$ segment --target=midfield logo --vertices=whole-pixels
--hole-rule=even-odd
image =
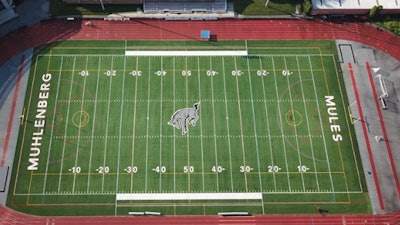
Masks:
[[[200,106],[200,102],[198,102],[193,105],[193,108],[185,108],[177,110],[172,116],[168,124],[178,129],[182,129],[182,135],[185,135],[188,131],[188,124],[190,124],[194,127],[196,123],[199,118],[197,111],[199,110]]]

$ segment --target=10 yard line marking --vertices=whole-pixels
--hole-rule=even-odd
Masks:
[[[284,135],[283,130],[282,116],[281,109],[279,101],[280,97],[277,85],[273,85],[275,86],[276,95],[278,104],[278,109],[279,123],[281,130],[282,140],[282,144],[284,152],[284,156],[286,169],[286,172],[289,172],[289,169],[287,160],[286,149],[285,139]],[[274,57],[271,58],[272,62],[273,71],[274,76],[275,84],[277,84],[277,76],[275,68],[275,64]],[[289,173],[287,173],[287,179],[289,191],[291,191],[290,179],[289,178]]]
[[[59,193],[61,186],[62,174],[64,159],[65,150],[66,146],[66,142],[63,142],[63,146],[61,162],[59,174],[58,191]],[[70,88],[69,94],[69,98],[70,100],[72,95],[72,91],[75,69],[76,57],[74,57],[73,60],[73,70],[71,74],[72,76]],[[64,135],[66,136],[67,134],[67,130],[69,122],[70,106],[70,104],[68,104],[67,109],[67,114],[66,123],[64,131]]]
[[[290,105],[291,109],[294,109],[293,105],[293,101],[292,90],[291,88],[292,86],[290,82],[290,77],[292,76],[286,76],[287,85],[289,90],[288,93],[289,93]],[[300,173],[302,184],[303,190],[305,190],[305,186],[303,173]],[[300,165],[301,167],[302,163],[300,152],[300,151],[297,151],[299,165]],[[287,61],[285,56],[284,60],[285,66],[285,70],[288,70]],[[296,146],[298,150],[299,149],[299,145],[298,138],[295,138],[296,142]],[[296,137],[297,135],[297,126],[294,126],[294,131]],[[296,124],[295,116],[294,119],[294,124]],[[300,74],[300,71],[299,72]]]
[[[310,146],[311,150],[312,158],[315,159],[314,153],[314,149],[313,140],[311,134],[310,124],[308,114],[308,107],[306,107],[306,103],[304,102],[303,101],[303,105],[305,112],[306,117],[307,129],[308,133],[310,134],[308,138],[310,142]],[[317,172],[316,160],[312,160],[313,162],[314,169],[315,175],[315,179],[318,191],[320,190],[318,176]],[[300,80],[302,80],[302,77],[300,68],[300,64],[297,56],[296,58],[297,66],[299,73]],[[304,91],[303,82],[300,82],[300,83],[301,88],[303,99],[305,95]]]

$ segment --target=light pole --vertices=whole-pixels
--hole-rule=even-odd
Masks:
[[[265,7],[267,8],[270,1],[271,0],[266,0]]]
[[[105,10],[104,3],[103,5],[103,0],[100,0],[100,2],[103,12]]]

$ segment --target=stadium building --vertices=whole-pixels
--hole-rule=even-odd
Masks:
[[[372,0],[361,0],[363,1],[357,0],[312,0],[313,8],[311,14],[314,15],[367,15],[374,6],[381,5],[383,8],[381,12],[383,14],[396,14],[400,13],[400,1],[396,0],[378,0],[380,1]]]
[[[144,13],[193,13],[198,13],[196,12],[205,13],[225,13],[227,10],[227,4],[226,0],[102,0],[102,4],[143,4],[143,9]],[[65,2],[73,4],[99,4],[99,0],[64,0]]]

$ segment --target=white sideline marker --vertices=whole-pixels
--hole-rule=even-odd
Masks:
[[[232,51],[228,50],[222,51],[137,51],[131,50],[133,51],[125,51],[125,56],[247,56],[248,54],[249,53],[245,50],[238,50]]]
[[[130,194],[122,193],[116,195],[116,200],[244,200],[248,199],[255,200],[262,200],[262,193],[255,192],[253,193],[133,193],[128,193]]]

